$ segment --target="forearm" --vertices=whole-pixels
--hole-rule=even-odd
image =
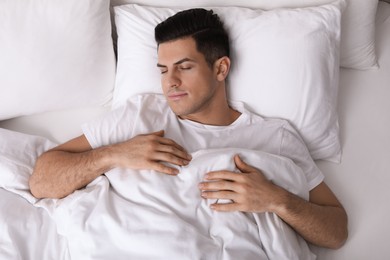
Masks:
[[[99,176],[113,167],[109,159],[108,147],[103,147],[97,149],[79,153],[74,153],[54,150],[45,153],[40,156],[37,161],[32,175],[29,182],[30,188],[33,195],[38,198],[43,198],[47,197],[54,198],[61,198],[66,196],[76,190],[85,186]]]
[[[45,153],[38,158],[34,171],[30,179],[30,189],[33,195],[38,198],[43,198],[47,197],[56,198],[61,198],[66,196],[74,191],[83,187],[102,174],[115,167],[138,170],[141,169],[149,169],[168,174],[178,174],[177,168],[168,166],[162,162],[169,163],[180,166],[187,165],[192,158],[182,147],[172,140],[164,137],[164,130],[152,133],[143,135],[139,135],[129,140],[93,149],[84,135],[74,139]]]
[[[274,211],[278,215],[306,240],[311,243],[319,246],[337,249],[343,245],[348,235],[347,228],[347,216],[345,211],[340,205],[330,206],[324,206],[315,204],[304,200],[297,196],[286,191],[282,191],[281,202]]]

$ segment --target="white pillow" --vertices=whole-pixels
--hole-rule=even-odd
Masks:
[[[53,110],[95,105],[103,105],[111,102],[115,78],[115,58],[111,35],[111,25],[109,7],[109,0],[41,0],[37,1],[13,0],[0,1],[0,100],[0,120],[30,114]]]
[[[228,84],[229,97],[234,100],[245,101],[253,111],[268,117],[278,117],[288,119],[298,130],[307,144],[313,158],[339,161],[341,152],[338,131],[338,121],[336,109],[338,86],[340,22],[341,11],[344,1],[338,1],[332,4],[316,7],[297,9],[281,9],[269,11],[254,10],[235,7],[213,8],[223,19],[231,37],[232,59],[233,64]],[[123,104],[129,97],[141,93],[162,93],[160,86],[160,74],[156,67],[157,61],[156,44],[154,40],[154,28],[156,24],[180,10],[179,9],[150,7],[135,5],[123,5],[115,8],[118,37],[118,54],[117,77],[113,104],[114,108]]]
[[[378,0],[347,0],[348,5],[342,17],[342,22],[341,26],[342,30],[341,45],[341,66],[354,69],[367,69],[377,67],[377,58],[375,54],[375,18]],[[250,0],[195,0],[191,1],[173,0],[166,1],[154,0],[111,0],[113,5],[136,3],[142,3],[142,5],[157,6],[165,7],[170,6],[184,6],[188,7],[195,6],[238,6],[254,8],[260,8],[264,10],[268,10],[278,8],[291,8],[315,6],[322,5],[336,0],[258,0],[254,1]]]

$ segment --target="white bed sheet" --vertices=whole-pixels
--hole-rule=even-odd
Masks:
[[[390,205],[388,201],[390,194],[389,184],[390,180],[390,106],[389,100],[390,92],[390,5],[380,1],[378,9],[377,22],[377,52],[379,59],[380,69],[371,71],[341,70],[339,105],[341,136],[343,151],[342,164],[337,164],[321,161],[317,163],[325,174],[327,182],[345,206],[349,216],[349,238],[344,247],[338,250],[331,250],[313,247],[313,251],[318,254],[318,259],[333,259],[337,260],[352,259],[386,259],[390,254],[390,225],[387,220],[390,213]],[[47,137],[56,142],[62,142],[81,133],[80,124],[85,121],[105,113],[109,108],[86,108],[82,109],[47,113],[40,115],[18,118],[0,122],[1,127],[26,133],[42,135]],[[43,211],[35,209],[25,200],[0,188],[0,195],[1,221],[6,221],[10,228],[27,223],[26,232],[30,229],[43,229],[42,236],[33,241],[25,241],[18,239],[22,247],[29,248],[42,240],[50,243],[51,233],[54,227],[50,222],[47,215]],[[42,217],[43,222],[37,222],[31,221],[36,217]],[[29,259],[21,255],[19,259]],[[19,238],[24,235],[18,234]]]
[[[0,207],[1,211],[0,216],[0,258],[4,260],[16,260],[39,259],[43,260],[56,259],[69,259],[69,255],[67,249],[67,242],[63,237],[58,235],[55,223],[44,209],[35,207],[20,196],[0,188]]]
[[[340,124],[343,153],[341,165],[320,161],[318,165],[325,174],[327,182],[340,199],[345,207],[349,216],[349,238],[344,247],[336,251],[321,249],[316,249],[319,259],[370,259],[374,260],[389,259],[390,253],[390,226],[389,222],[390,208],[389,200],[390,196],[390,96],[390,3],[379,2],[377,17],[376,43],[380,69],[367,71],[359,71],[342,69],[340,83],[339,106]]]

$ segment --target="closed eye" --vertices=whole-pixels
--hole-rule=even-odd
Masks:
[[[158,70],[159,69],[161,74],[163,74],[167,72],[168,71],[167,67],[163,66],[158,66]]]
[[[159,64],[157,64],[157,68],[160,70],[161,74],[163,74],[167,72],[168,71],[167,66]]]

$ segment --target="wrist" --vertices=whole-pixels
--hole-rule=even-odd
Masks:
[[[299,216],[302,216],[303,212],[307,211],[307,201],[288,191],[281,188],[278,201],[274,206],[274,208],[273,212],[279,216],[282,219],[288,223],[291,224],[296,221]]]
[[[292,194],[290,193],[286,190],[282,188],[277,186],[277,190],[275,193],[274,200],[272,204],[270,206],[270,211],[276,214],[280,217],[284,216],[288,213],[292,203]]]
[[[116,159],[117,157],[112,155],[114,154],[113,149],[111,146],[104,146],[97,149],[93,150],[94,155],[93,155],[96,166],[99,170],[101,172],[106,172],[114,168],[119,166],[119,164]]]

